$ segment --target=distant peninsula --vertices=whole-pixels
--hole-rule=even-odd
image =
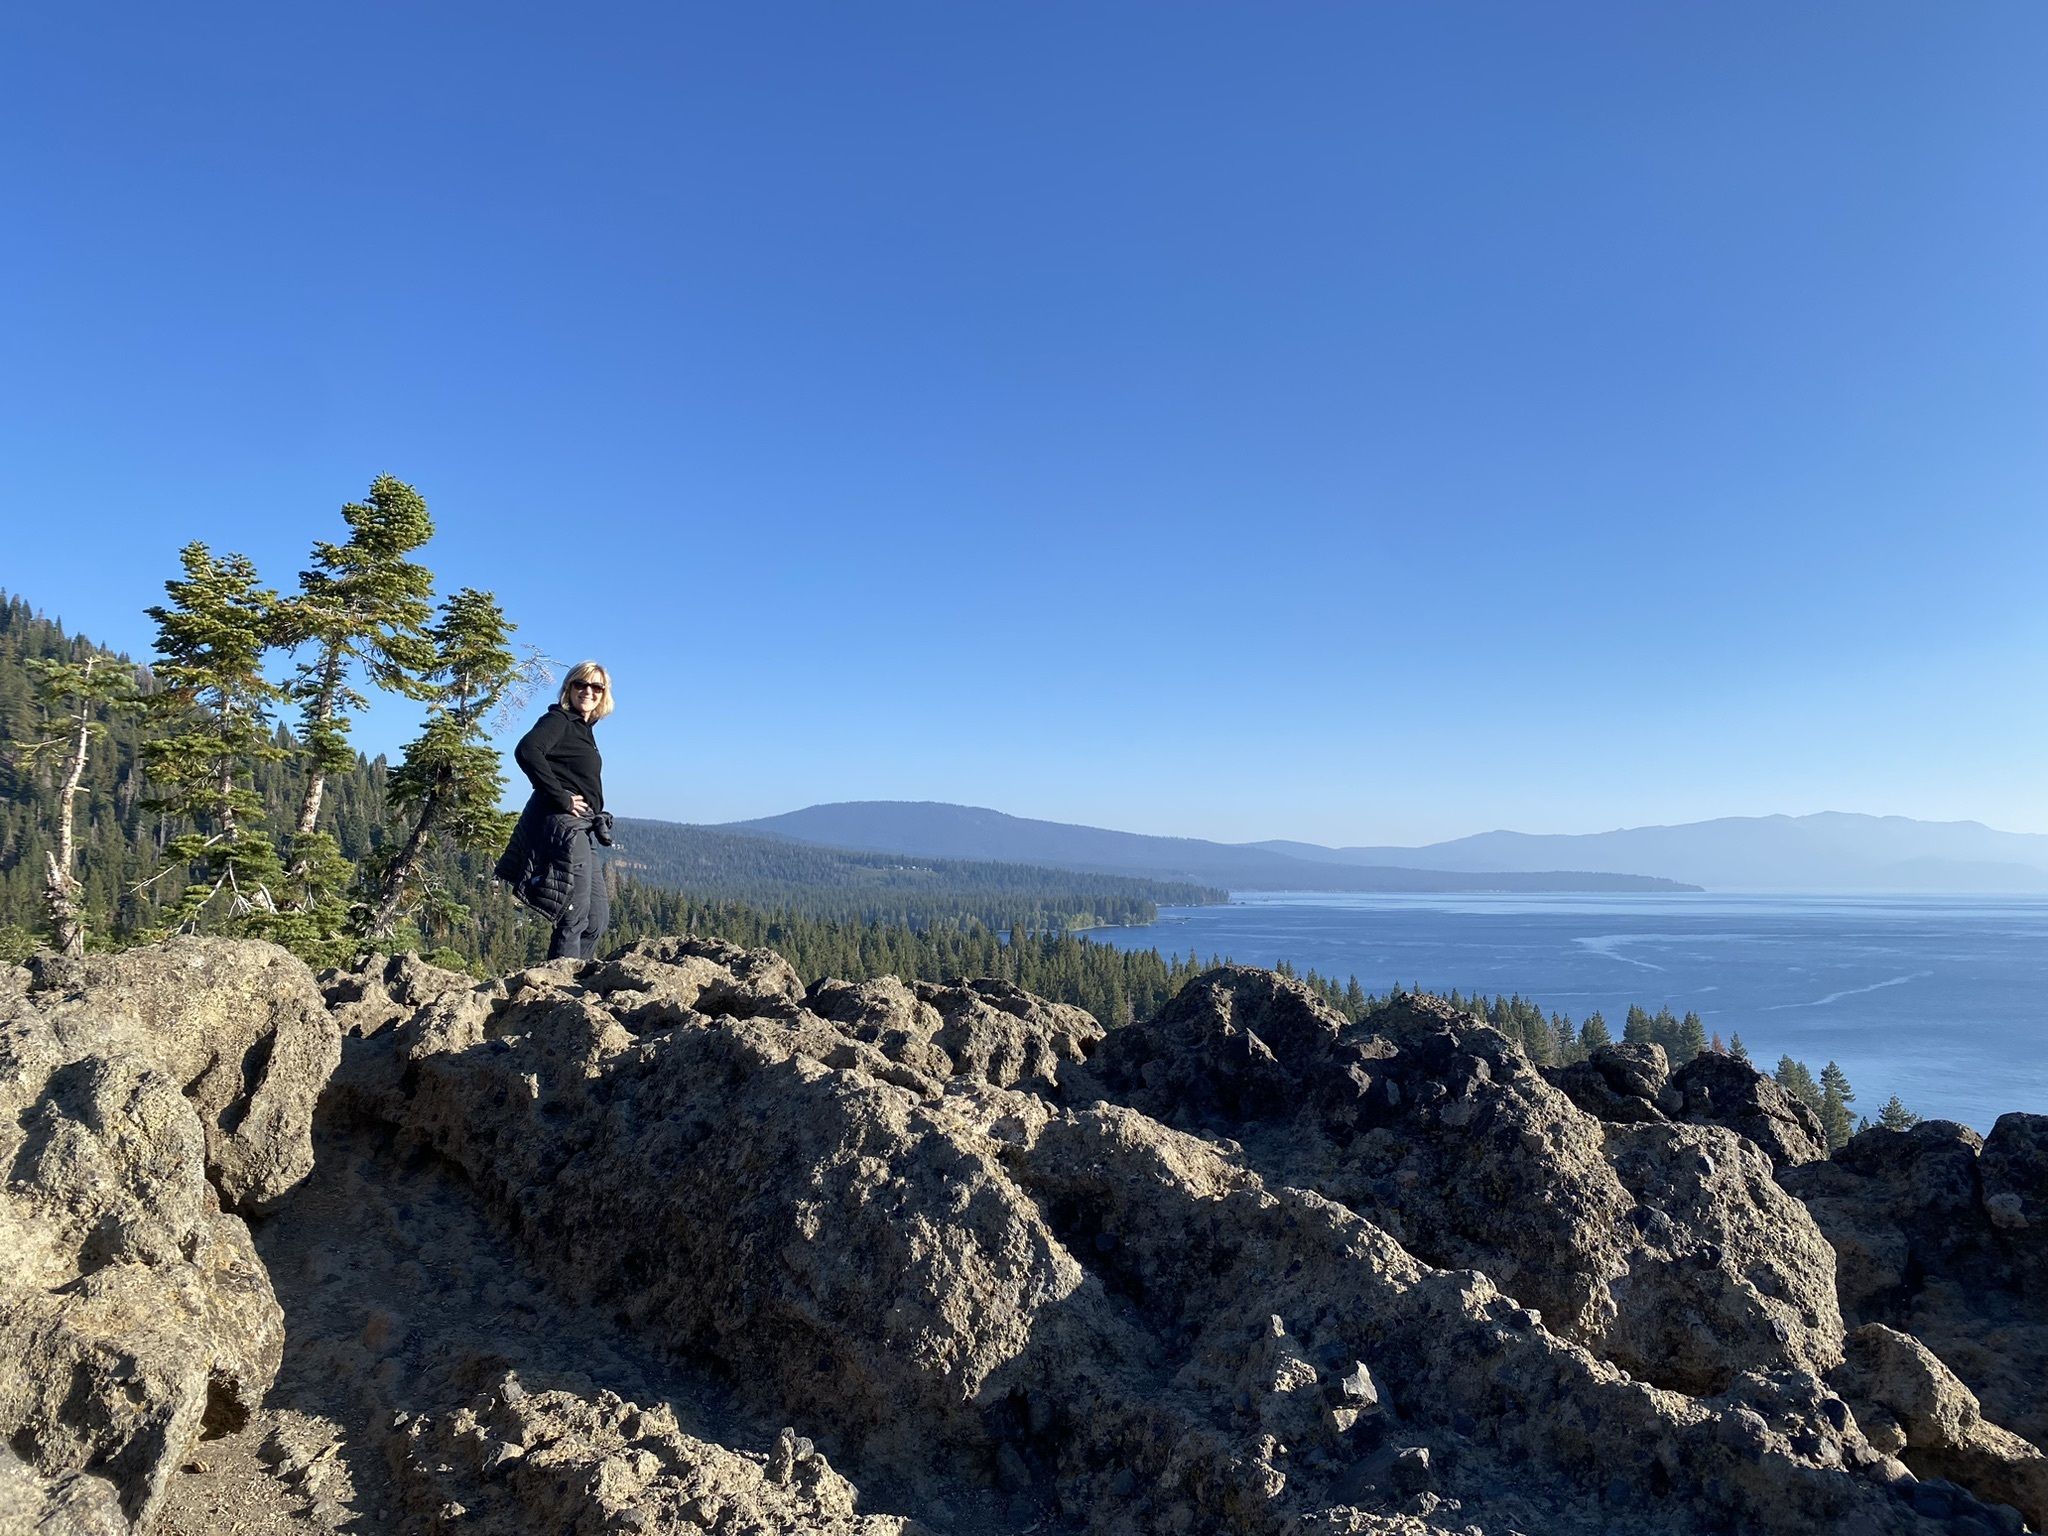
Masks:
[[[1000,863],[1224,887],[1232,891],[1306,891],[1433,894],[1575,892],[1693,892],[1701,887],[1647,873],[1571,870],[1452,870],[1330,858],[1334,850],[1317,850],[1322,858],[1263,846],[1140,834],[1018,817],[990,809],[935,802],[861,801],[817,805],[782,815],[728,824],[716,830],[869,853]]]

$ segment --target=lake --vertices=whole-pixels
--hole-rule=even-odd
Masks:
[[[1414,990],[1521,994],[1578,1021],[1597,1008],[1618,1040],[1629,1004],[1699,1013],[1709,1033],[1740,1034],[1753,1060],[1767,1071],[1786,1053],[1819,1070],[1830,1058],[1841,1065],[1856,1092],[1855,1112],[1872,1117],[1893,1092],[1922,1117],[1959,1120],[1985,1132],[2004,1111],[2048,1112],[2048,897],[1654,894],[1401,896],[1319,893],[1246,893],[1225,906],[1163,909],[1155,925],[1092,930],[1092,941],[1271,966],[1282,960],[1384,994],[1396,981]]]

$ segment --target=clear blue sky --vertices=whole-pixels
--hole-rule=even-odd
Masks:
[[[556,657],[606,660],[624,701],[603,732],[610,799],[623,812],[716,821],[842,798],[938,798],[1143,831],[1371,843],[1837,808],[2048,828],[2048,7],[2040,4],[1086,4],[12,6],[0,24],[0,322],[0,583],[104,642],[146,653],[151,604],[188,538],[249,553],[280,584],[380,471],[416,482],[440,524],[429,560],[448,582],[495,588],[528,638]],[[366,747],[395,747],[407,722],[391,708],[358,727]]]

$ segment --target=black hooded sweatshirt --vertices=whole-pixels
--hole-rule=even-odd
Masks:
[[[550,798],[558,811],[569,813],[572,795],[581,794],[593,812],[604,808],[601,780],[602,762],[590,724],[558,704],[551,707],[515,746],[515,760],[534,786],[536,793]]]

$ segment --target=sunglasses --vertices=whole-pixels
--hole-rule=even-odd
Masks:
[[[607,691],[605,684],[586,682],[579,682],[569,686],[572,692],[585,691],[602,694]]]

